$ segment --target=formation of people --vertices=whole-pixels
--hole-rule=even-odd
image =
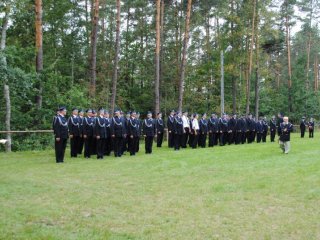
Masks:
[[[268,132],[270,132],[270,141],[274,143],[277,133],[280,138],[280,146],[285,154],[290,151],[290,134],[293,130],[293,126],[288,120],[288,118],[279,114],[277,118],[274,115],[269,122],[265,116],[255,120],[251,113],[247,117],[234,114],[230,115],[224,114],[219,118],[215,113],[209,116],[205,113],[201,115],[196,113],[189,115],[187,111],[181,112],[172,110],[169,115],[166,121],[162,119],[162,113],[157,113],[154,119],[152,113],[148,112],[145,119],[140,119],[140,115],[137,111],[132,111],[125,114],[119,110],[115,110],[112,115],[106,110],[100,107],[98,111],[88,108],[85,112],[73,107],[71,117],[66,118],[67,111],[65,107],[60,107],[57,111],[57,113],[53,120],[53,127],[55,138],[56,163],[64,162],[65,151],[68,139],[70,139],[70,145],[71,157],[76,157],[83,154],[85,158],[91,158],[91,156],[96,155],[97,159],[102,159],[106,156],[110,156],[113,151],[114,157],[120,157],[128,151],[132,157],[140,150],[139,147],[140,138],[144,137],[146,154],[151,154],[155,137],[156,139],[156,147],[162,147],[165,128],[166,127],[168,131],[168,147],[177,151],[182,148],[213,147],[217,145],[223,146],[225,145],[251,143],[255,142],[259,143],[267,141]],[[313,133],[309,136],[313,136],[314,123],[312,118],[307,124],[305,117],[300,125],[301,131],[301,138],[303,133],[307,127]]]

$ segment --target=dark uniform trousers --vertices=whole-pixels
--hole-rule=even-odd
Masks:
[[[200,132],[199,137],[199,141],[198,139],[199,143],[199,146],[203,148],[207,147],[206,146],[207,133]]]
[[[224,146],[226,144],[227,140],[228,133],[227,132],[224,132],[220,133],[220,146]]]
[[[256,137],[257,143],[260,143],[262,138],[262,133],[258,132],[257,133],[257,139]]]
[[[145,139],[145,151],[147,154],[151,154],[152,152],[153,138],[155,137],[151,136],[146,136]]]
[[[82,135],[81,137],[80,135],[78,144],[78,148],[77,151],[78,149],[78,154],[80,154],[81,156],[84,144],[84,140]]]
[[[130,137],[128,142],[129,146],[128,144],[129,147],[130,155],[135,155],[135,154],[137,151],[137,144],[139,141],[139,137],[137,136],[134,136]]]
[[[104,155],[105,146],[106,138],[101,138],[96,140],[98,141],[96,142],[97,146],[97,158],[98,158],[102,159]]]
[[[189,133],[188,140],[188,144],[191,148],[193,146],[194,136],[193,130],[192,129]]]
[[[74,137],[70,138],[70,143],[71,153],[71,157],[77,157],[78,152],[79,154],[80,142],[80,136],[72,136]]]
[[[215,139],[216,135],[214,132],[209,132],[209,141],[208,145],[209,147],[213,147],[215,143]]]
[[[179,150],[182,144],[182,138],[183,140],[182,136],[184,135],[180,134],[175,134],[174,139],[174,148],[175,150]]]
[[[274,129],[272,130],[270,130],[270,141],[273,142],[274,142],[276,133],[276,130]]]
[[[157,133],[157,147],[162,147],[163,137],[163,132],[159,132],[161,133]]]
[[[199,130],[196,130],[193,135],[194,137],[193,138],[192,147],[193,149],[197,148],[199,136]]]
[[[113,138],[113,142],[114,152],[115,157],[120,157],[122,155],[122,151],[123,149],[122,145],[124,141],[123,142],[123,137],[119,137],[117,136]]]
[[[187,144],[190,130],[189,132],[189,128],[184,128],[185,131],[182,136],[182,140],[180,141],[182,141],[181,146],[182,148],[186,148],[187,146]]]
[[[105,140],[104,145],[104,155],[109,156],[112,150],[112,141],[111,137],[107,137]]]
[[[55,140],[55,147],[56,161],[57,163],[64,162],[64,159],[65,151],[67,143],[67,139],[63,138],[59,138],[61,139],[59,141]]]
[[[92,154],[95,151],[93,150],[95,145],[93,136],[87,136],[84,140],[84,157],[86,158],[90,158]]]
[[[168,144],[169,148],[173,148],[175,143],[174,137],[175,135],[172,131],[170,132],[169,133],[168,140]]]

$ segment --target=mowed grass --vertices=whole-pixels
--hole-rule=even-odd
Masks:
[[[282,154],[277,143],[271,143],[218,147],[202,149],[186,149],[176,152],[166,146],[160,149],[154,148],[153,155],[145,155],[143,149],[136,157],[125,156],[121,158],[108,157],[103,160],[78,158],[70,159],[68,150],[65,164],[56,164],[53,151],[6,153],[0,153],[0,239],[167,239],[320,239],[320,142],[317,135],[315,139],[300,139],[297,134],[292,137],[292,151],[287,155]]]

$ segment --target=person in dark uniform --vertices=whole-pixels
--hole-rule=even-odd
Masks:
[[[300,128],[301,138],[304,138],[305,133],[307,124],[305,118],[306,117],[302,117],[300,124]]]
[[[123,148],[123,153],[128,151],[128,153],[130,148],[129,143],[130,145],[129,141],[129,137],[127,133],[125,140],[124,138],[123,141],[124,139]],[[126,127],[126,131],[128,131],[128,126],[131,115],[131,112],[130,111],[125,114],[127,115],[123,117],[124,123],[125,129]]]
[[[152,153],[152,149],[153,141],[156,131],[155,125],[154,121],[152,117],[152,113],[150,111],[147,113],[147,117],[143,122],[143,134],[145,138],[145,152],[146,154],[150,154]]]
[[[127,145],[131,148],[129,149],[130,153],[130,156],[134,156],[136,153],[137,149],[136,147],[139,140],[140,135],[139,132],[139,123],[136,118],[136,112],[134,111],[132,111],[130,115],[131,115],[128,121],[127,131],[129,138],[129,145]]]
[[[97,146],[96,144],[97,152],[97,159],[103,159],[104,156],[105,144],[107,137],[106,124],[106,120],[104,114],[104,110],[103,108],[99,108],[98,113],[99,111],[99,116],[96,118],[94,126],[94,134],[97,140]]]
[[[235,143],[236,132],[235,127],[236,129],[237,119],[237,115],[235,114],[234,113],[228,122],[228,142],[230,146],[233,143]]]
[[[167,122],[168,134],[168,146],[169,148],[173,148],[174,146],[174,135],[173,128],[175,111],[173,110],[171,110],[170,115],[169,114]]]
[[[72,111],[72,116],[69,117],[68,122],[69,136],[70,140],[70,144],[71,158],[73,157],[77,157],[77,155],[79,151],[78,149],[80,144],[80,127],[81,121],[80,123],[80,118],[78,115],[78,110],[77,108],[73,108]]]
[[[220,117],[219,124],[220,140],[219,139],[220,145],[220,146],[224,146],[226,144],[228,131],[228,124],[227,115],[225,114],[224,113],[221,119]]]
[[[266,143],[264,142],[266,142],[266,138],[268,133],[268,130],[269,126],[268,126],[266,117],[265,116],[262,120],[263,126],[262,138],[262,142]]]
[[[242,118],[240,115],[239,118],[237,120],[235,127],[235,144],[237,145],[241,143],[242,137],[242,131],[243,127],[242,125],[243,123]]]
[[[136,114],[137,125],[138,127],[138,138],[136,144],[136,153],[138,153],[140,148],[139,149],[140,145],[139,143],[140,141],[141,134],[142,128],[142,122],[140,118],[140,114],[138,111]]]
[[[189,119],[189,124],[190,128],[189,132],[188,143],[189,147],[192,147],[194,138],[194,131],[192,130],[193,128],[192,121],[193,123],[193,116],[194,116],[192,113]]]
[[[309,138],[313,138],[314,136],[314,129],[315,125],[314,120],[311,116],[309,123],[308,121],[309,136]]]
[[[174,150],[180,150],[180,148],[182,145],[182,137],[184,133],[183,123],[182,116],[181,112],[179,111],[178,110],[177,115],[174,120],[173,129],[175,135],[174,138],[175,143],[174,144]]]
[[[54,120],[53,124],[53,128],[55,139],[55,149],[56,163],[63,163],[64,161],[65,150],[66,148],[68,136],[68,123],[66,118],[65,117],[67,111],[65,107],[60,107],[59,109],[59,113]]]
[[[97,139],[95,135],[94,129],[96,121],[97,115],[98,115],[96,110],[94,109],[92,109],[92,115],[93,127],[92,125],[93,129],[93,136],[92,140],[91,155],[96,155],[97,153]]]
[[[104,155],[106,156],[110,156],[112,149],[112,145],[111,128],[110,130],[111,124],[110,115],[108,110],[105,110],[104,113],[105,122],[106,134],[107,136],[105,140],[104,149]]]
[[[283,114],[282,113],[278,113],[277,126],[277,132],[279,137],[281,134],[281,127],[280,126],[283,121]]]
[[[216,114],[211,114],[211,116],[208,121],[208,126],[209,138],[209,142],[208,146],[210,147],[214,147],[212,146],[216,145],[217,139],[217,135],[219,130],[218,127],[218,120],[216,116]]]
[[[111,121],[110,132],[111,130],[111,135],[113,140],[114,152],[115,157],[121,157],[122,155],[122,146],[123,140],[126,136],[125,128],[123,120],[121,118],[120,111],[115,109],[114,116]]]
[[[241,134],[242,132],[241,137],[241,144],[245,144],[247,139],[247,122],[245,116],[242,116],[241,120],[242,124],[241,125],[242,127]]]
[[[203,148],[207,147],[206,146],[206,142],[208,131],[208,123],[206,118],[207,116],[205,112],[202,116],[202,117],[199,122],[199,146]]]
[[[79,119],[79,129],[80,135],[79,139],[78,152],[79,155],[82,155],[83,148],[84,144],[83,131],[84,115],[84,112],[81,108],[78,113]]]
[[[157,116],[156,122],[155,124],[157,136],[157,147],[162,147],[163,138],[164,130],[164,123],[162,119],[162,113],[158,113]]]
[[[256,122],[255,121],[252,117],[252,114],[249,114],[247,120],[247,141],[249,144],[253,142],[254,142],[255,138],[256,130],[256,125],[255,127]]]
[[[84,146],[85,144],[84,151],[84,157],[86,158],[90,158],[93,152],[94,144],[93,138],[94,134],[94,121],[92,109],[88,109],[86,112],[87,116],[84,119],[83,128]]]
[[[273,142],[274,142],[277,129],[277,124],[275,116],[272,116],[272,119],[270,121],[270,141]]]
[[[257,121],[255,125],[256,139],[257,143],[260,143],[262,139],[263,129],[263,124],[261,116],[259,120],[260,121]]]

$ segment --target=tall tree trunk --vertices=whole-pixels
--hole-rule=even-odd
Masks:
[[[287,56],[288,66],[288,109],[289,113],[291,113],[293,109],[292,108],[292,83],[291,58],[290,38],[290,32],[289,19],[289,15],[287,14],[285,19],[286,35]],[[286,1],[286,5],[288,8],[288,0]]]
[[[178,110],[181,111],[182,111],[183,99],[184,85],[185,79],[185,71],[187,56],[187,51],[189,38],[189,34],[190,20],[192,4],[192,0],[188,0],[187,11],[186,20],[185,33],[183,45],[182,59],[181,63],[180,74],[179,91],[178,106]]]
[[[255,86],[255,116],[257,120],[259,117],[259,108],[260,90],[260,86],[259,80],[260,76],[259,71],[259,31],[259,13],[257,8],[256,21],[255,41],[256,59],[256,67]]]
[[[162,95],[161,88],[162,90],[163,77],[163,73],[164,67],[163,69],[164,55],[164,45],[163,43],[165,42],[164,33],[164,20],[165,4],[165,0],[161,0],[161,10],[160,27],[160,63],[160,75],[159,80],[160,88],[159,86],[160,95],[160,99]],[[160,100],[161,102],[161,99]]]
[[[232,73],[232,105],[233,113],[236,113],[236,107],[237,83],[236,78],[234,73]],[[234,45],[234,35],[233,37],[234,31],[234,20],[232,20],[231,23],[231,27],[232,47],[236,47]],[[234,0],[231,1],[231,5],[232,17],[234,14],[234,10],[235,12],[234,5]]]
[[[254,34],[255,26],[256,10],[257,0],[253,0],[253,6],[252,23],[251,38],[250,45],[249,54],[248,71],[246,75],[246,115],[248,115],[250,111],[250,87],[252,67],[253,50],[254,42],[254,38],[255,32]]]
[[[87,49],[91,48],[90,47],[90,34],[89,25],[90,27],[89,22],[89,5],[88,1],[93,1],[91,0],[85,0],[85,17],[86,23],[85,21],[86,25],[85,24],[86,28],[86,37]]]
[[[161,9],[160,4],[161,6],[161,0],[157,0],[156,5],[156,47],[155,51],[156,65],[156,76],[154,88],[155,88],[155,113],[158,114],[156,113],[160,112],[160,92],[159,88],[160,84],[160,46],[160,21]]]
[[[8,77],[6,73],[1,77],[3,77],[4,87],[4,95],[6,108],[5,119],[5,130],[10,132],[11,128],[11,110],[10,91],[8,81]],[[9,11],[9,6],[7,6],[5,11],[5,15],[4,15],[2,28],[1,35],[0,51],[3,55],[0,60],[2,63],[4,70],[7,71],[7,66],[6,55],[5,57],[4,52],[6,45],[6,34],[8,26]],[[6,152],[11,152],[11,133],[8,132],[6,135],[6,139],[7,141],[5,146]]]
[[[179,31],[180,33],[180,20],[179,15],[178,0],[176,0],[175,3],[175,15],[176,19],[175,30],[175,48],[176,68],[175,85],[174,83],[175,89],[175,93],[176,91],[176,87],[178,86],[179,82],[179,75],[180,69],[179,71],[180,65],[180,44],[180,39],[182,39],[178,36],[180,36]]]
[[[309,80],[309,76],[310,60],[311,44],[311,30],[308,31],[310,31],[308,35],[307,52],[307,58],[306,75],[305,86],[307,92],[309,89],[309,84],[310,86]]]
[[[40,109],[42,108],[42,82],[41,75],[43,68],[43,44],[42,23],[42,11],[43,13],[42,6],[42,0],[35,0],[35,10],[36,18],[35,22],[36,34],[36,69],[38,81],[38,93],[36,97],[36,100],[37,108]]]
[[[319,83],[319,66],[318,55],[316,54],[314,61],[314,90],[317,91],[318,91]]]
[[[90,97],[95,98],[96,88],[96,74],[97,68],[96,70],[97,54],[97,35],[98,31],[99,15],[99,0],[95,0],[94,3],[94,10],[92,21],[91,43],[90,65],[90,89],[89,93]]]
[[[111,111],[113,112],[115,108],[115,104],[117,88],[118,69],[119,54],[120,48],[120,17],[121,5],[120,0],[116,0],[117,15],[116,18],[116,37],[115,48],[114,65],[114,69],[112,81],[112,93],[111,102],[110,107],[111,105]]]

